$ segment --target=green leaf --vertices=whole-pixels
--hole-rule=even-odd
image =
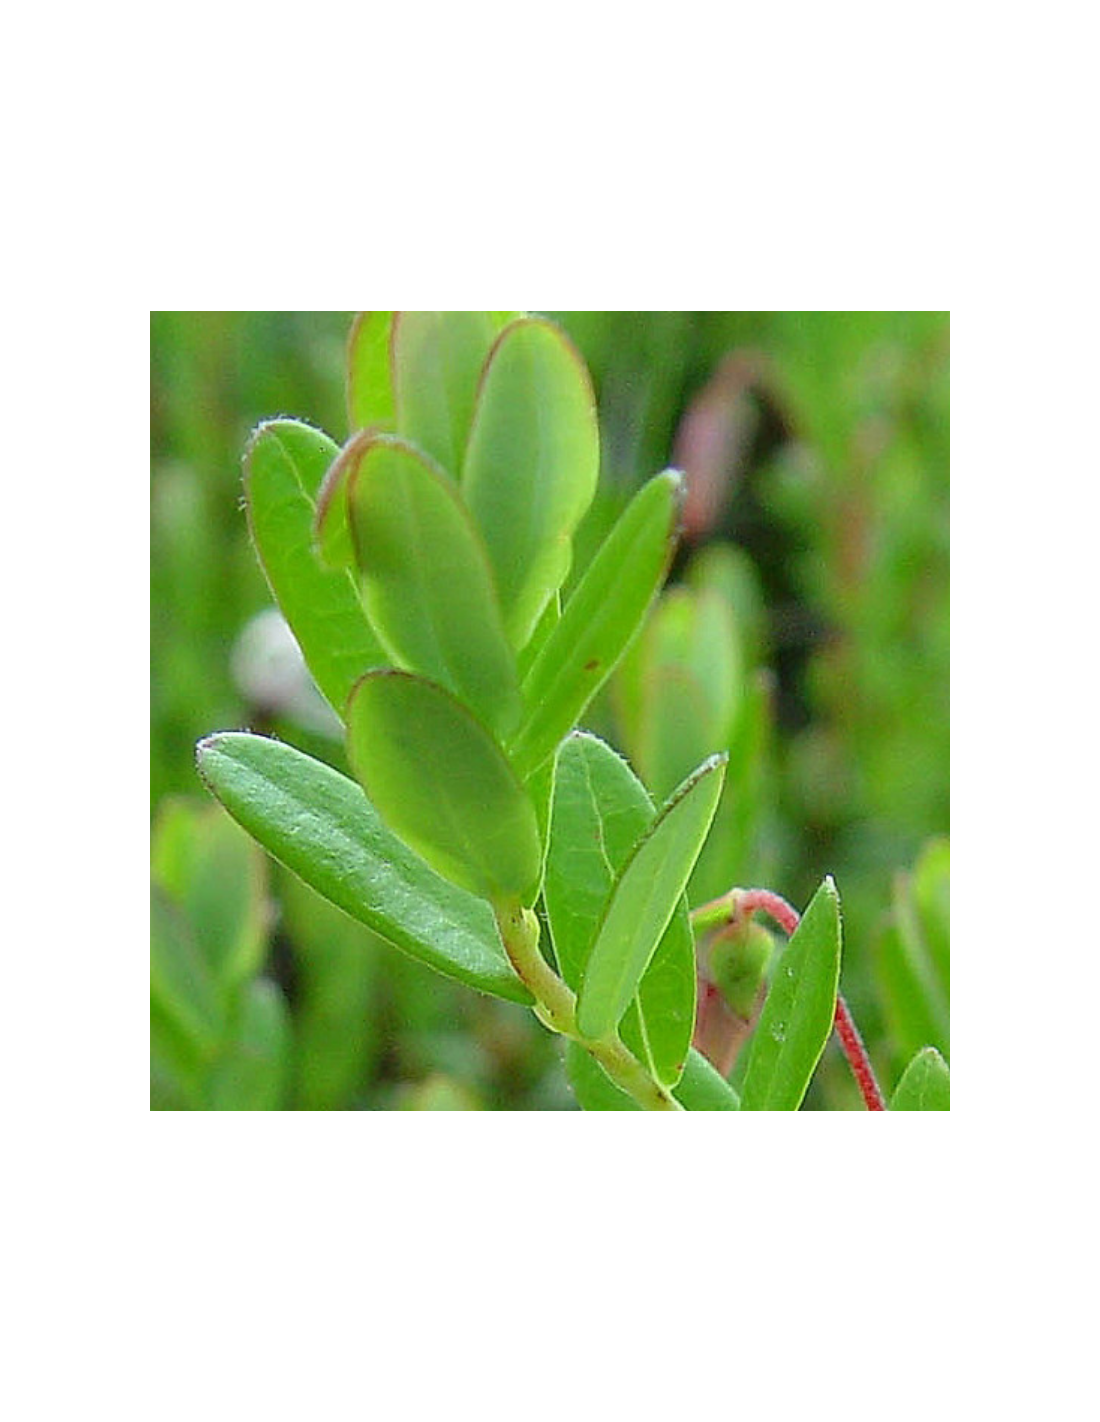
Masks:
[[[566,1042],[565,1061],[567,1077],[581,1108],[587,1111],[601,1111],[616,1110],[635,1111],[641,1109],[637,1103],[611,1080],[587,1050],[578,1043],[571,1040]]]
[[[482,723],[444,688],[408,673],[389,670],[367,674],[357,685],[347,709],[349,759],[356,774],[387,824],[437,871],[452,882],[498,905],[516,900],[530,906],[538,893],[542,856],[535,808],[496,742]]]
[[[673,1094],[687,1110],[698,1111],[727,1110],[740,1110],[741,1105],[738,1095],[707,1058],[694,1049],[690,1049],[683,1077]]]
[[[916,901],[916,874],[899,874],[895,878],[893,912],[876,945],[877,979],[892,1040],[902,1060],[908,1060],[925,1045],[932,1045],[945,1057],[949,1056],[949,980],[948,869],[941,850],[933,850],[933,857],[918,861],[925,911],[922,915]],[[930,926],[936,946],[934,953],[925,928]]]
[[[551,754],[611,672],[638,630],[665,576],[675,541],[682,495],[682,476],[670,470],[648,482],[636,495],[613,528],[573,592],[524,681],[525,718],[510,747],[512,759],[523,779]]]
[[[696,592],[680,586],[667,592],[661,599],[622,672],[632,672],[638,683],[630,744],[641,774],[656,796],[666,796],[702,757],[717,748],[728,748],[744,675],[731,611],[716,592]]]
[[[547,914],[560,974],[575,991],[582,981],[587,956],[617,877],[637,841],[652,824],[656,812],[646,790],[627,765],[611,748],[592,735],[576,732],[563,743],[558,755],[544,893]],[[682,896],[639,984],[637,996],[624,1017],[621,1030],[624,1041],[664,1085],[674,1085],[682,1073],[694,1026],[696,981],[694,942],[685,901]]]
[[[477,1094],[469,1085],[438,1072],[421,1082],[404,1089],[398,1099],[397,1110],[429,1110],[466,1111],[483,1109]]]
[[[517,668],[521,682],[525,680],[529,670],[540,653],[560,620],[561,614],[560,593],[555,593],[548,603],[531,637],[517,657]]]
[[[350,466],[360,448],[363,436],[378,432],[372,428],[354,434],[339,452],[324,474],[315,503],[312,526],[313,548],[318,561],[326,568],[332,570],[350,569],[356,564],[348,513],[347,488]]]
[[[487,358],[501,327],[490,312],[399,312],[394,318],[392,346],[396,431],[428,453],[449,475],[458,479],[469,433],[479,380]]]
[[[232,1041],[211,1072],[208,1093],[211,1108],[217,1110],[277,1110],[283,1106],[289,1075],[290,1023],[285,1000],[279,988],[269,980],[258,978],[248,985],[242,1002],[240,1015]]]
[[[195,940],[184,914],[155,883],[151,893],[151,939],[150,972],[151,1002],[180,1045],[182,1055],[196,1063],[215,1049],[224,1029],[224,1013],[213,975]]]
[[[950,952],[950,858],[949,839],[943,837],[928,841],[923,847],[914,866],[912,881],[912,898],[937,979],[942,989],[945,1002],[949,1008]]]
[[[517,650],[526,644],[552,594],[560,588],[571,565],[573,533],[592,500],[598,478],[599,442],[595,401],[585,365],[565,336],[549,322],[526,318],[507,327],[498,340],[483,371],[462,473],[462,493],[484,536],[495,573],[509,639]]]
[[[583,1110],[641,1110],[636,1102],[613,1083],[596,1061],[578,1042],[569,1041],[566,1047],[566,1068],[568,1079]],[[739,1110],[740,1106],[737,1094],[705,1058],[693,1048],[689,1051],[683,1075],[673,1094],[685,1109],[694,1111],[713,1110]]]
[[[390,358],[393,312],[362,312],[355,318],[348,338],[346,391],[349,426],[352,433],[365,428],[393,429],[395,424],[395,407]]]
[[[288,745],[245,733],[225,733],[204,739],[198,746],[198,769],[204,781],[234,817],[274,857],[330,901],[417,960],[480,991],[526,1004],[532,999],[507,960],[489,906],[438,877],[386,827],[358,784]]]
[[[932,1047],[925,1047],[910,1061],[900,1080],[889,1105],[889,1110],[930,1111],[950,1109],[949,1090],[949,1069],[941,1055]]]
[[[352,538],[363,579],[363,597],[370,623],[393,662],[449,689],[497,733],[514,725],[521,707],[515,662],[505,635],[491,570],[481,538],[452,481],[417,450],[392,436],[360,435],[348,463],[348,501]]]
[[[635,845],[616,880],[586,960],[577,998],[577,1026],[582,1035],[596,1040],[617,1027],[677,907],[713,817],[722,786],[725,755],[710,758],[672,795],[650,828]]]
[[[375,1074],[385,1046],[384,1008],[381,979],[390,950],[383,940],[306,885],[296,876],[286,871],[279,876],[279,897],[282,909],[281,923],[294,951],[296,988],[294,1006],[294,1106],[303,1110],[341,1110],[351,1106],[360,1087]]]
[[[338,451],[334,443],[321,432],[293,420],[274,420],[258,427],[245,453],[245,482],[250,528],[265,574],[319,688],[339,715],[356,680],[368,669],[385,663],[386,659],[368,623],[353,577],[345,571],[326,571],[319,563],[312,548],[314,503],[323,476]]]
[[[826,877],[816,892],[799,925],[778,959],[759,1021],[750,1041],[741,1092],[742,1110],[798,1110],[832,1029],[839,979],[841,948],[841,930],[839,897],[831,877]]]
[[[218,805],[175,799],[163,802],[152,835],[152,866],[154,879],[183,912],[214,979],[228,993],[261,970],[267,944],[265,861],[258,847]]]

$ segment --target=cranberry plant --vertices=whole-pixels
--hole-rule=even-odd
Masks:
[[[834,1026],[870,1109],[886,1106],[839,989],[842,932],[838,891],[827,877],[801,917],[777,895],[749,888],[699,895],[721,872],[724,838],[709,836],[729,773],[740,783],[751,772],[722,749],[726,718],[683,720],[693,733],[677,736],[676,678],[667,679],[659,706],[633,704],[636,733],[658,724],[635,764],[653,768],[647,782],[608,743],[577,725],[618,666],[627,698],[641,630],[657,600],[677,542],[684,482],[674,469],[655,474],[629,502],[565,597],[575,534],[596,493],[601,454],[595,402],[585,363],[553,323],[518,313],[371,313],[357,318],[348,345],[347,397],[352,436],[342,447],[311,425],[282,417],[260,425],[245,451],[245,488],[250,531],[272,591],[323,694],[342,721],[353,779],[281,741],[244,732],[215,733],[198,744],[198,770],[211,792],[267,852],[327,900],[421,962],[479,991],[529,1006],[546,1028],[565,1038],[568,1078],[585,1109],[798,1109]],[[943,1109],[948,1085],[941,1056],[918,1051],[892,1103],[900,1109]],[[687,638],[703,684],[713,687],[718,641],[705,618],[686,618]],[[753,917],[767,912],[790,937],[782,949]],[[663,611],[660,626],[681,637],[684,618]]]

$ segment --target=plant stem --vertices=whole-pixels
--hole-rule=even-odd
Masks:
[[[665,1087],[658,1083],[622,1042],[615,1030],[600,1040],[585,1039],[577,1030],[575,1013],[576,999],[572,991],[550,967],[538,948],[539,922],[533,912],[516,903],[494,906],[500,936],[509,959],[518,975],[536,999],[536,1013],[548,1027],[580,1044],[598,1061],[612,1080],[645,1110],[680,1110],[684,1109]]]
[[[859,1086],[868,1110],[886,1111],[886,1103],[876,1079],[865,1046],[843,997],[838,992],[834,1022],[846,1056]]]
[[[794,933],[800,921],[798,911],[779,895],[765,889],[733,890],[694,911],[691,916],[693,927],[698,932],[750,915],[757,910],[765,912],[776,921],[788,936]],[[872,1111],[886,1111],[886,1104],[864,1044],[842,995],[838,991],[834,1015],[834,1026],[843,1051],[858,1085],[866,1108]]]

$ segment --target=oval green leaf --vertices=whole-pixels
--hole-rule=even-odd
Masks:
[[[348,509],[356,560],[362,573],[364,602],[372,627],[395,664],[448,688],[498,734],[514,725],[521,708],[515,661],[506,638],[488,559],[479,535],[452,482],[419,451],[393,436],[366,434],[358,438],[348,462]]]
[[[779,957],[757,1026],[747,1047],[748,1056],[741,1087],[742,1110],[798,1110],[832,1029],[840,973],[841,931],[839,898],[832,878],[827,876],[816,892],[799,925]]]
[[[652,824],[656,811],[644,787],[623,760],[597,737],[577,732],[563,743],[558,754],[544,889],[544,899],[559,970],[568,985],[576,991],[582,981],[586,959],[615,881],[636,842]],[[696,986],[694,942],[685,901],[682,896],[639,984],[636,998],[622,1019],[623,1040],[663,1085],[674,1085],[682,1074],[694,1027]]]
[[[395,315],[392,338],[392,362],[397,432],[428,453],[449,475],[458,480],[469,433],[479,380],[487,358],[500,330],[500,322],[489,312],[400,312]]]
[[[349,426],[352,433],[372,426],[384,429],[394,429],[395,406],[390,356],[393,312],[363,312],[356,316],[348,336],[346,392]]]
[[[641,1110],[636,1102],[613,1083],[593,1057],[578,1042],[570,1041],[566,1047],[566,1072],[579,1104],[585,1110]],[[741,1107],[737,1094],[705,1057],[693,1048],[689,1051],[682,1078],[672,1093],[684,1108],[692,1111],[737,1110]]]
[[[517,900],[529,906],[538,894],[542,855],[535,808],[488,729],[448,691],[430,681],[402,672],[389,670],[367,674],[356,686],[347,707],[349,761],[385,822],[444,878],[498,905]]]
[[[525,717],[509,749],[518,772],[525,778],[553,752],[615,667],[638,630],[665,577],[675,543],[683,488],[682,476],[671,469],[649,481],[632,500],[611,531],[577,585],[524,680]]]
[[[926,1047],[916,1054],[906,1068],[889,1104],[889,1110],[928,1111],[945,1111],[950,1109],[949,1069],[942,1056],[932,1047]]]
[[[245,485],[250,531],[269,585],[297,641],[314,680],[337,714],[341,714],[351,688],[366,669],[385,664],[386,658],[367,620],[354,579],[348,572],[327,570],[318,563],[312,543],[315,502],[321,481],[338,452],[334,442],[318,430],[294,420],[274,420],[258,427],[245,452]]]
[[[386,827],[358,784],[322,763],[283,743],[244,733],[225,733],[207,738],[198,745],[197,762],[202,779],[235,819],[276,859],[324,897],[413,958],[480,991],[521,1003],[530,1003],[531,997],[508,962],[490,908],[483,902],[442,879]]]
[[[586,959],[577,997],[577,1026],[582,1035],[597,1040],[618,1026],[678,905],[716,809],[722,786],[726,757],[720,754],[706,761],[670,798],[649,830],[637,841],[615,882]]]
[[[527,317],[506,327],[492,350],[482,376],[462,472],[462,493],[485,539],[494,569],[510,643],[518,650],[527,643],[548,601],[563,583],[572,561],[572,535],[595,494],[599,462],[599,439],[594,395],[584,362],[560,330],[548,322]]]

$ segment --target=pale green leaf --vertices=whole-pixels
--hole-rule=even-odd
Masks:
[[[599,922],[619,873],[635,845],[654,820],[656,812],[646,790],[627,765],[613,750],[594,736],[576,732],[562,743],[556,762],[556,782],[543,896],[560,973],[571,988],[578,989]],[[627,1045],[664,1085],[674,1084],[681,1075],[694,1028],[696,977],[694,945],[685,901],[681,898],[640,982],[636,997],[623,1018],[621,1034]]]
[[[577,1025],[583,1036],[599,1039],[618,1025],[679,903],[708,830],[720,795],[726,759],[724,755],[711,757],[672,795],[650,828],[635,845],[617,878],[586,959],[577,999]]]
[[[453,479],[458,479],[472,420],[475,398],[482,370],[500,328],[491,312],[398,312],[394,319],[392,344],[396,431],[430,455]]]
[[[527,643],[548,601],[563,583],[571,564],[573,533],[593,498],[598,477],[599,439],[594,396],[584,363],[564,335],[547,321],[531,318],[509,324],[496,343],[482,375],[462,474],[462,493],[484,536],[495,573],[509,639],[517,650]]]
[[[481,538],[452,481],[417,450],[392,436],[361,435],[349,460],[347,493],[353,543],[363,582],[364,602],[372,627],[394,663],[448,688],[498,734],[514,725],[521,708],[515,660],[506,639],[491,570]]]
[[[674,547],[682,493],[682,477],[673,470],[649,480],[622,514],[574,590],[523,682],[525,716],[510,746],[511,757],[524,778],[552,753],[610,674],[638,630],[664,578]]]
[[[473,893],[500,904],[518,900],[530,906],[539,891],[542,855],[535,808],[496,742],[482,723],[444,688],[408,673],[389,670],[366,675],[358,684],[347,706],[349,760],[385,822],[441,875]]]
[[[929,1111],[950,1109],[950,1082],[948,1065],[934,1047],[924,1047],[909,1063],[899,1082],[889,1105],[889,1110]]]
[[[346,391],[349,426],[352,433],[365,428],[393,429],[395,420],[394,392],[391,371],[391,332],[394,312],[362,312],[355,319],[348,337]]]
[[[741,1087],[742,1110],[798,1110],[832,1029],[839,981],[841,950],[841,927],[839,898],[831,877],[826,877],[811,901],[797,929],[777,959],[761,1015],[751,1039]]]

